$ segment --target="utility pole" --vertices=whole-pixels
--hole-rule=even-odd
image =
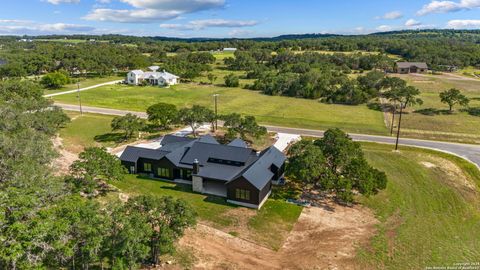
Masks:
[[[82,106],[80,92],[80,85],[78,81],[77,84],[77,95],[79,102],[79,107],[81,115],[83,115],[83,111]]]
[[[214,94],[213,97],[214,95],[215,109],[215,131],[219,130],[218,129],[218,98],[219,94]]]
[[[404,107],[402,103],[400,103],[400,112],[398,126],[396,140],[395,151],[399,150],[398,149],[399,140],[401,125],[402,115],[403,111],[403,107]]]

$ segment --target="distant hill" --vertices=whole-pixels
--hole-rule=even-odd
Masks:
[[[202,42],[215,41],[227,41],[242,40],[265,41],[297,40],[300,39],[317,39],[337,37],[357,37],[374,36],[381,37],[404,38],[455,38],[460,40],[471,41],[478,43],[480,43],[480,30],[463,30],[441,29],[425,29],[423,30],[404,30],[398,31],[380,32],[364,35],[346,35],[322,33],[293,34],[289,34],[272,37],[238,38],[215,38],[201,37],[183,38],[160,36],[151,36],[143,37],[123,35],[55,35],[33,36],[23,36],[23,38],[40,39],[44,40],[49,39],[57,39],[62,38],[90,40],[88,39],[107,40],[115,42],[141,42],[164,41]]]

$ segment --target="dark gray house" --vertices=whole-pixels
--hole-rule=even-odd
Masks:
[[[253,151],[244,141],[237,139],[226,145],[219,144],[211,135],[204,136],[197,139],[167,135],[160,141],[161,147],[157,149],[151,149],[129,146],[125,150],[120,157],[123,165],[132,173],[141,173],[150,175],[151,177],[175,181],[192,185],[192,189],[196,192],[224,197],[231,203],[253,208],[260,208],[271,193],[272,183],[276,183],[283,178],[286,156],[276,148],[272,146],[260,152]]]

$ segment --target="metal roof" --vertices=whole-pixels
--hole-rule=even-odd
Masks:
[[[143,158],[159,160],[165,157],[169,160],[176,166],[180,168],[192,168],[193,161],[197,159],[201,165],[199,173],[196,175],[206,178],[221,180],[228,182],[243,177],[258,189],[262,189],[270,180],[274,175],[271,169],[272,164],[279,168],[283,165],[286,159],[285,155],[275,147],[270,147],[258,154],[253,150],[247,147],[245,142],[241,140],[235,140],[229,145],[225,145],[219,144],[212,136],[204,136],[197,139],[168,135],[161,140],[162,147],[158,149],[151,149],[132,146],[127,147],[120,157],[121,161],[137,162],[139,158]]]
[[[267,184],[274,175],[270,168],[273,163],[276,167],[280,168],[286,160],[286,156],[280,151],[275,147],[272,146],[262,152],[260,158],[241,175],[259,190],[261,190]]]
[[[235,147],[231,146],[216,144],[197,142],[195,142],[190,149],[182,159],[180,163],[189,164],[193,164],[194,159],[198,159],[200,165],[205,165],[209,158],[213,158],[221,160],[237,162],[245,163],[247,161],[253,150],[252,149]]]
[[[402,68],[408,68],[415,67],[424,69],[428,69],[428,65],[424,62],[396,62],[397,67]]]
[[[124,161],[133,162],[137,162],[139,158],[144,158],[156,160],[159,160],[169,153],[165,151],[154,149],[145,148],[132,146],[127,146],[120,157],[121,160]]]
[[[237,138],[235,139],[227,145],[229,145],[230,146],[246,148],[248,147],[247,143],[241,139]]]

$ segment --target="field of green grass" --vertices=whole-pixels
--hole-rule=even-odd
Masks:
[[[361,199],[361,203],[374,210],[377,217],[381,222],[378,228],[378,233],[369,246],[362,248],[358,256],[359,262],[365,265],[365,269],[423,269],[428,266],[449,266],[454,263],[465,262],[478,262],[480,258],[480,184],[480,172],[475,166],[460,158],[446,154],[427,150],[402,147],[400,152],[393,152],[391,146],[365,143],[363,148],[370,163],[375,167],[386,172],[389,180],[386,190],[375,196]]]
[[[216,228],[224,231],[236,236],[254,241],[262,245],[275,249],[280,248],[284,241],[287,235],[293,227],[302,211],[301,207],[281,201],[272,200],[268,200],[263,207],[259,211],[245,208],[226,203],[224,198],[209,196],[192,192],[191,186],[187,185],[178,184],[132,175],[128,175],[124,181],[112,183],[123,192],[132,195],[149,194],[161,196],[170,196],[183,199],[193,207],[199,216],[200,221]]]
[[[211,86],[203,86],[195,84],[180,84],[169,88],[124,86],[118,85],[102,87],[82,92],[82,101],[84,105],[139,111],[145,111],[148,106],[158,102],[164,102],[174,104],[179,108],[198,104],[213,108],[213,94],[219,94],[219,114],[225,114],[235,112],[254,116],[263,124],[316,129],[326,129],[334,127],[339,127],[349,132],[379,134],[386,134],[387,130],[384,125],[382,113],[368,108],[366,105],[352,106],[324,104],[314,100],[276,96],[269,96],[253,91],[237,88],[231,88]],[[54,97],[55,101],[74,104],[77,102],[76,93]]]
[[[455,111],[452,115],[447,112],[448,106],[440,102],[439,93],[450,88],[455,88],[459,89],[467,96],[471,99],[469,106],[472,108],[480,108],[480,80],[476,81],[471,79],[467,80],[461,80],[444,76],[437,76],[433,75],[425,76],[397,75],[412,85],[420,89],[421,93],[421,97],[424,102],[423,105],[413,107],[408,113],[404,115],[403,128],[403,134],[412,137],[441,140],[447,140],[471,143],[480,143],[480,115],[472,115],[467,112],[460,106],[455,107]]]
[[[105,76],[107,77],[103,77],[87,78],[88,79],[83,78],[79,78],[80,88],[90,87],[91,86],[107,82],[124,79],[123,78],[125,77],[117,76]],[[46,94],[51,94],[66,91],[73,90],[77,89],[77,83],[75,82],[70,84],[66,85],[61,88],[52,90],[50,89],[45,89],[44,92]],[[75,80],[77,79],[72,79]]]
[[[65,128],[60,129],[60,136],[63,140],[63,145],[68,152],[79,153],[86,147],[98,146],[99,147],[114,147],[136,140],[136,138],[126,141],[124,141],[124,137],[122,133],[118,132],[112,132],[110,124],[114,116],[87,113],[82,115],[76,112],[68,112],[68,116],[71,118],[71,122],[67,124]],[[148,139],[148,138],[161,136],[166,131],[153,131],[148,133],[142,133],[142,138]]]
[[[64,147],[69,151],[76,153],[81,152],[84,147],[99,146],[103,146],[108,147],[113,146],[114,142],[107,142],[101,143],[94,140],[97,135],[107,134],[111,133],[110,123],[114,116],[91,114],[80,115],[80,113],[68,112],[69,117],[71,118],[71,122],[64,128],[60,129],[60,136],[63,140]]]

